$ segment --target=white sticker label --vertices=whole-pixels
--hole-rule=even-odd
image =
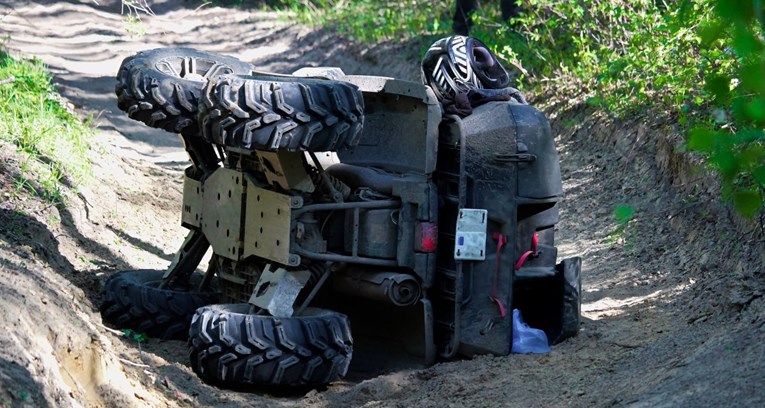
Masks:
[[[460,209],[457,221],[455,240],[454,258],[457,260],[485,260],[486,250],[487,210],[479,209]]]

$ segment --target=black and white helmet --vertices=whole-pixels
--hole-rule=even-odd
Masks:
[[[509,83],[509,75],[493,53],[480,40],[470,37],[456,35],[439,39],[428,50],[422,62],[421,73],[423,83],[431,87],[439,100],[452,97],[457,93],[466,92],[472,89],[495,89],[507,87]]]

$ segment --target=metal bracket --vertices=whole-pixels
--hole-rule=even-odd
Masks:
[[[202,183],[188,176],[184,176],[183,195],[183,204],[181,220],[182,224],[188,228],[193,227],[199,228],[201,225],[202,211],[203,207],[202,188]]]
[[[280,267],[274,270],[272,264],[267,264],[263,270],[250,298],[248,303],[269,311],[272,316],[279,318],[291,317],[293,314],[293,305],[298,295],[307,282],[310,277],[310,271],[305,270],[301,271],[289,271]]]
[[[276,152],[258,151],[257,156],[263,168],[266,178],[270,184],[279,186],[285,190],[296,190],[308,193],[314,192],[315,187],[310,177],[304,169],[303,156],[303,152]]]
[[[182,258],[186,255],[185,249],[190,247],[193,241],[198,238],[198,231],[189,231],[182,244],[180,249],[175,254],[170,264],[166,270],[163,275],[163,280],[168,278],[175,269],[180,262]]]
[[[195,271],[210,245],[204,234],[198,230],[190,230],[181,247],[176,253],[170,265],[163,275],[159,288],[162,289],[172,280],[180,279],[185,280]]]

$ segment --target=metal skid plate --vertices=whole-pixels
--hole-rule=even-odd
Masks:
[[[244,175],[240,172],[224,168],[219,168],[204,181],[202,205],[202,229],[216,254],[235,260],[240,260],[241,236],[242,204],[244,188]]]
[[[286,265],[295,265],[295,256],[290,257],[291,204],[292,197],[257,187],[251,181],[249,185],[245,213],[245,220],[244,257],[253,255]]]
[[[460,209],[457,221],[455,239],[454,259],[458,260],[484,260],[486,253],[487,210],[479,209]]]
[[[279,318],[291,317],[293,313],[293,305],[301,289],[304,287],[310,276],[310,271],[288,271],[281,267],[274,269],[274,265],[268,264],[263,270],[259,279],[249,300],[249,303],[261,308],[269,311],[272,316]]]
[[[310,177],[305,171],[302,159],[304,153],[300,152],[276,152],[258,151],[257,155],[269,183],[273,185],[277,185],[286,190],[296,190],[308,193],[314,192],[315,187]]]
[[[187,176],[184,177],[183,199],[183,205],[181,221],[183,225],[191,227],[200,227],[202,215],[202,183]]]

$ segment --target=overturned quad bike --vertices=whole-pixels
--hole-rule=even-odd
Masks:
[[[118,107],[148,125],[180,134],[192,164],[185,171],[181,223],[190,232],[167,271],[140,270],[117,273],[105,283],[101,312],[108,324],[167,339],[189,339],[191,368],[206,381],[221,385],[317,386],[345,376],[356,346],[354,363],[372,370],[391,360],[429,364],[459,355],[510,354],[512,339],[512,309],[520,309],[528,325],[543,329],[552,344],[578,333],[580,316],[580,260],[574,257],[558,263],[554,237],[562,191],[558,159],[548,121],[536,108],[514,102],[491,102],[477,108],[468,117],[445,116],[431,89],[423,84],[383,77],[347,75],[337,68],[300,70],[291,75],[259,74],[247,63],[216,54],[178,48],[144,51],[126,59],[118,71]],[[195,272],[210,247],[213,251],[206,273]]]

